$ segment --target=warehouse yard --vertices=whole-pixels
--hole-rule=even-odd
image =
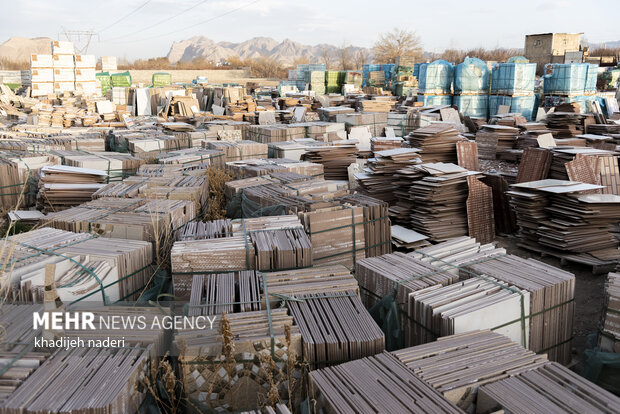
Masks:
[[[261,54],[242,58],[231,53],[252,46],[194,38],[173,44],[163,69],[132,69],[114,56],[88,54],[69,41],[54,40],[30,55],[28,70],[0,72],[0,89],[0,219],[3,225],[0,322],[2,326],[0,412],[5,413],[350,413],[529,413],[533,412],[612,413],[620,412],[620,168],[620,118],[618,80],[620,70],[578,45],[581,34],[543,34],[526,36],[525,57],[504,50],[501,61],[444,53],[455,61],[428,58],[411,32],[395,29],[375,44],[372,64],[363,48],[341,47],[339,64],[319,62],[330,50],[306,49],[303,61],[290,59],[299,45],[260,38]],[[395,36],[412,45],[406,51],[385,48]],[[556,38],[580,49],[548,52]],[[183,63],[210,66],[206,69],[170,69]],[[213,53],[223,56],[218,64],[205,60]],[[174,12],[181,15],[202,3]]]

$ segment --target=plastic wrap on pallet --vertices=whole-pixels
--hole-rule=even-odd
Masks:
[[[421,92],[440,94],[447,94],[451,93],[451,89],[454,70],[452,64],[444,60],[438,60],[431,63],[422,64],[419,70],[418,83],[419,83],[418,87]]]
[[[124,72],[112,74],[110,77],[112,87],[131,87],[132,83],[132,77],[129,71]]]
[[[284,96],[287,92],[298,92],[297,81],[293,80],[284,80],[279,82],[278,87],[278,91],[280,95],[280,96]],[[305,87],[305,82],[304,85]]]
[[[536,95],[532,94],[533,95],[521,96],[491,95],[489,97],[489,116],[493,116],[497,114],[500,105],[505,105],[510,107],[510,113],[519,113],[529,121],[531,121],[535,117],[537,104],[537,99]]]
[[[595,93],[597,89],[596,86],[597,86],[598,66],[597,64],[587,64],[586,80],[585,85],[585,93]]]
[[[489,116],[493,116],[497,114],[500,106],[503,105],[510,106],[512,101],[512,97],[504,95],[490,95],[488,99]]]
[[[507,61],[509,63],[525,63],[525,64],[529,63],[529,61],[526,57],[522,56],[512,56],[514,57],[510,57]]]
[[[392,88],[393,94],[396,96],[409,96],[409,91],[416,91],[417,87],[413,86],[409,86],[405,85],[405,82],[393,81]]]
[[[488,119],[489,101],[489,96],[485,94],[483,95],[455,95],[453,98],[453,104],[457,106],[462,114],[466,116]]]
[[[369,72],[381,71],[382,69],[380,64],[364,64],[362,68],[363,80],[362,86],[367,86],[367,82],[369,77]]]
[[[485,62],[477,58],[466,57],[463,62],[456,66],[454,72],[454,93],[483,93],[488,92],[489,76],[489,71]]]
[[[95,78],[96,76],[96,81],[98,81],[101,87],[102,93],[104,96],[108,90],[111,89],[111,80],[110,73],[108,72],[99,72],[101,73],[96,73]]]
[[[503,93],[510,94],[528,94],[534,92],[536,73],[536,63],[499,63],[494,66],[492,73],[491,94],[498,94]]]
[[[530,95],[528,96],[513,96],[510,108],[510,112],[515,113],[519,113],[523,115],[528,121],[532,121],[535,117],[537,112],[537,95]]]
[[[346,71],[345,74],[344,83],[349,84],[355,84],[353,85],[361,86],[363,81],[363,75],[361,71]]]
[[[453,96],[449,95],[445,95],[417,94],[417,101],[423,103],[423,106],[448,105],[451,105]]]
[[[584,93],[588,68],[588,64],[584,63],[572,63],[570,64],[548,64],[545,66],[544,87],[544,94],[550,94],[582,95]]]
[[[413,76],[419,77],[420,65],[421,67],[422,63],[415,63],[413,69]]]

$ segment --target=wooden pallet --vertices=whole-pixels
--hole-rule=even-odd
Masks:
[[[525,242],[516,243],[519,247],[532,252],[538,253],[542,257],[553,257],[559,260],[561,265],[565,266],[570,263],[574,263],[592,268],[592,274],[596,275],[608,273],[614,269],[618,263],[618,261],[608,260],[602,260],[585,253],[579,254],[568,254],[560,252],[560,251]]]

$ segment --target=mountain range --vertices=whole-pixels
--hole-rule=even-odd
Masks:
[[[310,62],[323,62],[322,57],[326,52],[330,54],[334,62],[340,47],[328,44],[306,45],[285,38],[281,43],[270,37],[256,37],[240,43],[226,42],[216,42],[204,36],[195,36],[188,39],[173,42],[167,55],[170,62],[189,61],[199,57],[218,62],[233,56],[237,56],[243,59],[256,58],[262,56],[271,57],[285,64],[290,65],[298,58],[306,58]],[[12,37],[0,45],[0,57],[10,61],[29,61],[30,53],[47,54],[51,53],[51,38],[43,37],[32,38]],[[620,40],[598,43],[589,43],[591,49],[604,46],[611,49],[620,47]],[[349,51],[353,56],[362,49],[369,57],[373,57],[371,49],[352,46]]]
[[[305,45],[286,38],[281,43],[270,37],[256,37],[240,43],[224,42],[216,42],[204,36],[195,36],[185,40],[173,42],[167,56],[171,63],[190,61],[200,57],[217,62],[233,56],[237,56],[243,59],[255,58],[263,56],[272,58],[284,64],[292,64],[296,59],[307,58],[309,62],[315,62],[322,61],[321,56],[327,51],[335,61],[339,47],[327,44]],[[354,55],[362,49],[367,55],[372,56],[372,49],[351,46],[349,52]]]

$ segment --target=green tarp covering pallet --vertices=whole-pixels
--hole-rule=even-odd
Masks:
[[[132,79],[131,75],[129,71],[125,71],[125,72],[116,73],[111,75],[110,77],[111,81],[111,86],[114,87],[131,87],[132,85]]]
[[[108,90],[111,89],[111,79],[110,74],[111,73],[107,72],[96,73],[96,79],[101,85],[102,95],[105,95]]]
[[[152,86],[155,87],[160,87],[167,86],[172,84],[172,78],[171,74],[167,73],[159,72],[157,73],[153,73],[152,78]]]

